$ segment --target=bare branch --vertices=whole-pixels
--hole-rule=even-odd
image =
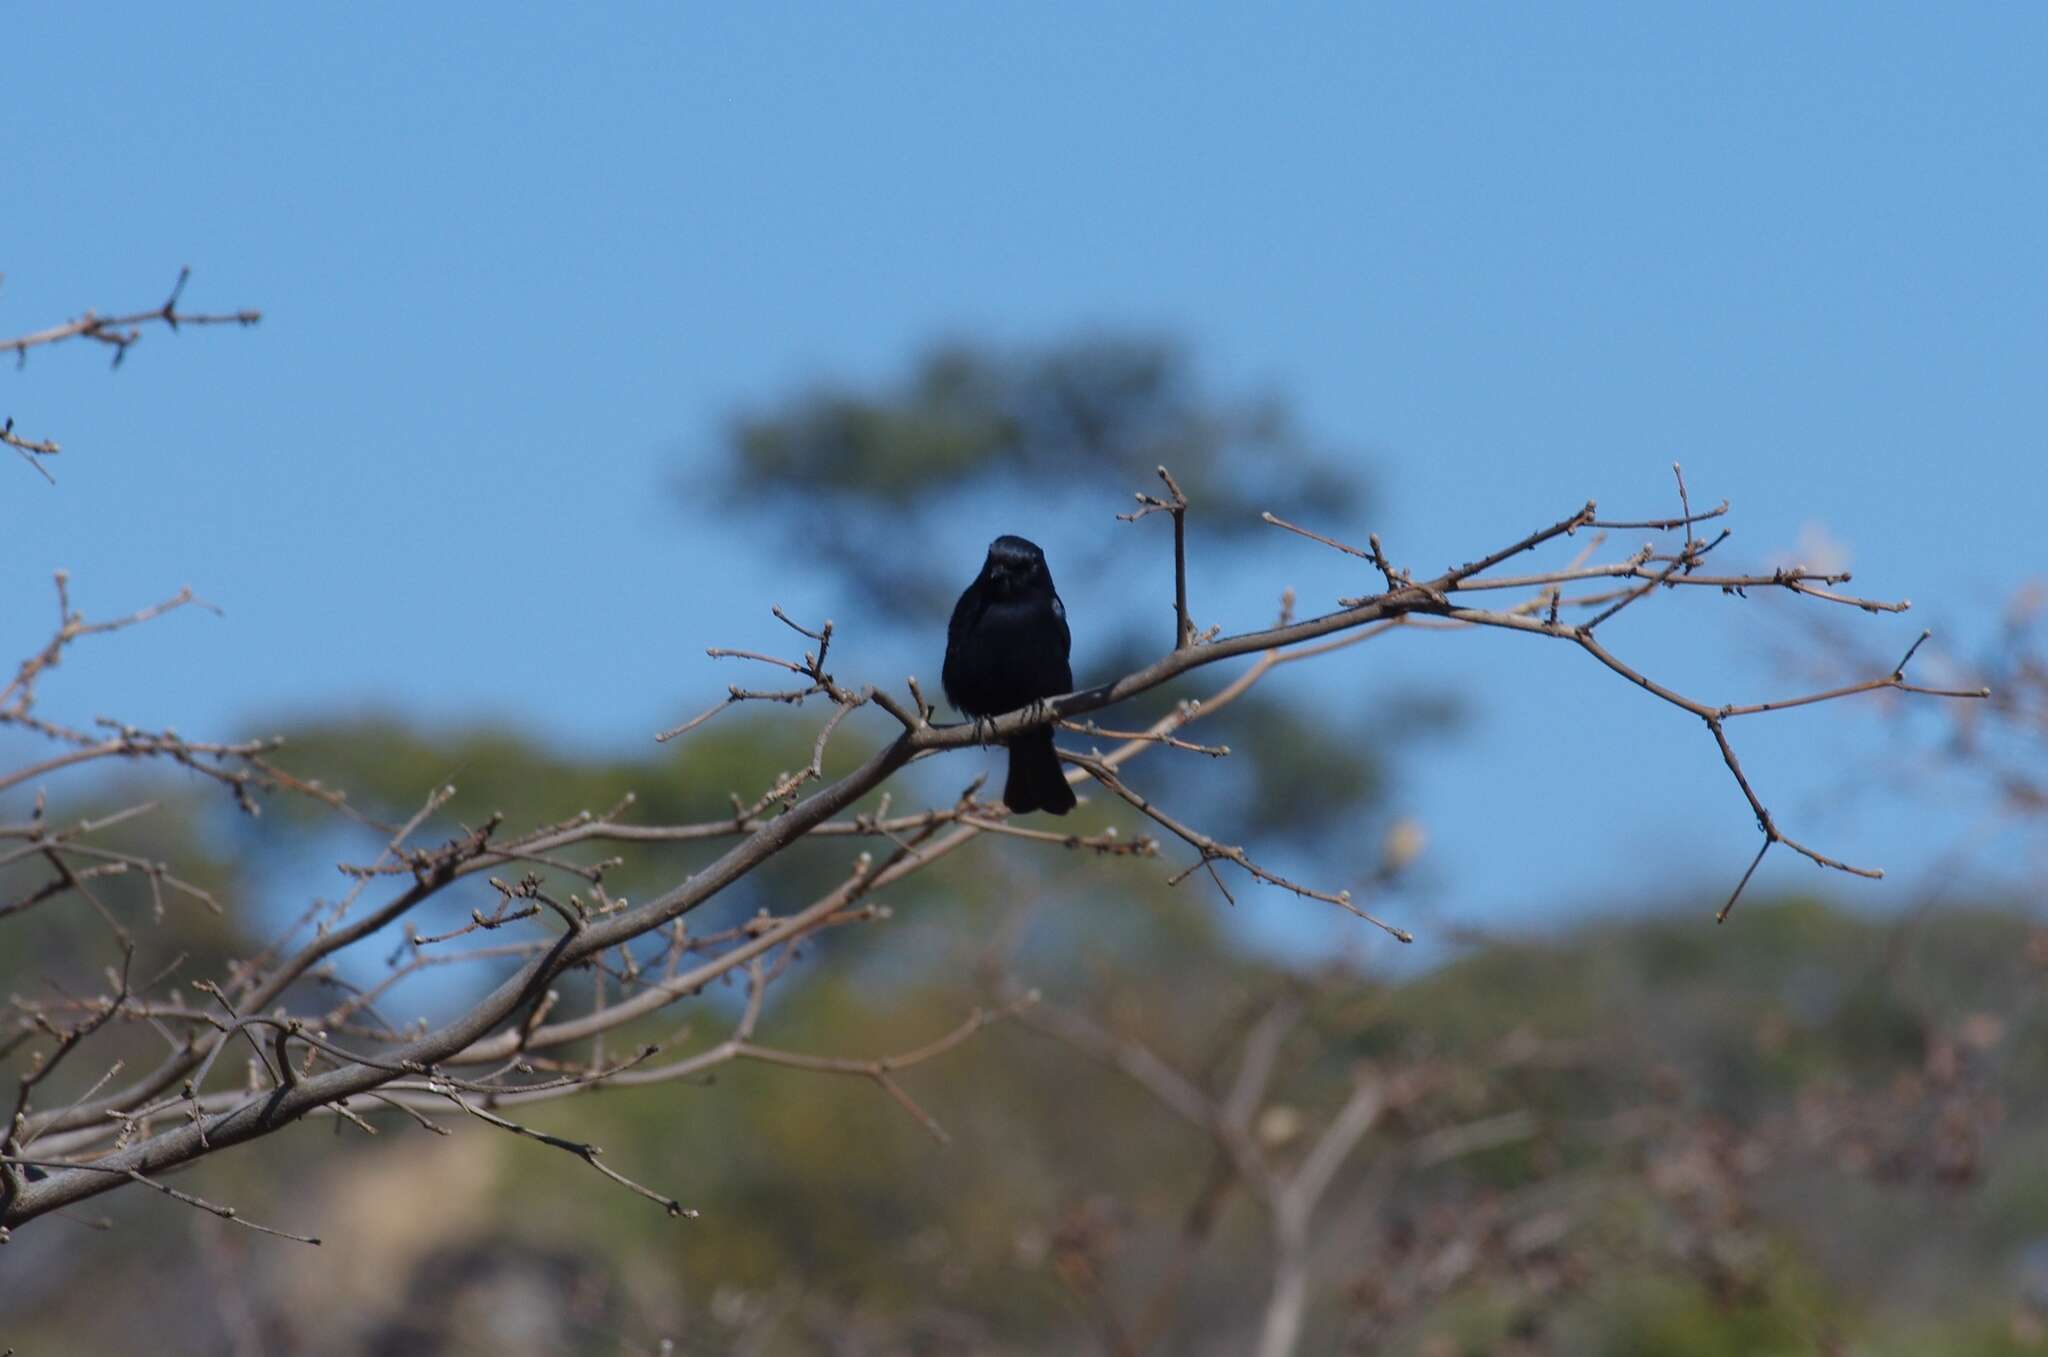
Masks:
[[[189,266],[183,268],[166,301],[156,309],[106,317],[90,311],[68,322],[9,339],[0,339],[0,354],[13,352],[17,368],[25,364],[29,350],[83,337],[112,348],[112,365],[118,369],[130,348],[143,337],[142,326],[159,322],[175,332],[183,325],[202,326],[233,324],[246,327],[260,322],[261,312],[249,309],[219,314],[182,312],[175,309],[192,272]],[[14,420],[10,417],[0,423],[0,442],[15,449],[48,483],[55,484],[55,479],[39,459],[61,451],[55,440],[31,440],[14,434]]]
[[[1225,845],[1171,817],[1116,776],[1112,770],[1100,760],[1062,750],[1062,757],[1085,770],[1106,788],[1198,850],[1202,856],[1189,872],[1219,859],[1231,861],[1256,878],[1305,897],[1332,903],[1371,923],[1405,944],[1414,941],[1411,933],[1388,924],[1353,903],[1350,891],[1328,892],[1299,884],[1254,863],[1241,847]],[[1176,883],[1187,875],[1185,871],[1172,880]]]
[[[571,1140],[536,1130],[500,1117],[471,1103],[452,1086],[438,1081],[434,1089],[470,1115],[491,1125],[575,1155],[601,1174],[627,1188],[636,1194],[663,1206],[670,1217],[696,1219],[700,1212],[639,1183],[612,1169],[601,1161],[601,1151],[596,1145]]]
[[[260,322],[263,314],[254,308],[216,314],[181,312],[175,309],[192,271],[189,266],[182,269],[168,299],[156,309],[104,316],[89,310],[73,320],[10,339],[0,339],[0,354],[12,352],[24,360],[28,350],[82,337],[109,346],[114,351],[113,364],[118,367],[129,348],[143,338],[140,326],[160,322],[174,331],[183,326],[254,325]]]
[[[1180,650],[1196,643],[1196,630],[1188,610],[1185,532],[1185,523],[1189,502],[1169,470],[1163,464],[1156,469],[1170,498],[1163,499],[1140,492],[1135,497],[1141,507],[1131,513],[1116,515],[1120,521],[1135,522],[1154,512],[1165,511],[1172,515],[1174,535],[1176,640],[1174,649]]]
[[[116,1186],[261,1137],[310,1114],[361,1120],[349,1103],[359,1095],[395,1102],[410,1112],[451,1099],[482,1120],[561,1148],[672,1210],[678,1204],[600,1165],[595,1148],[505,1121],[489,1107],[687,1077],[721,1061],[744,1059],[869,1079],[936,1136],[944,1134],[896,1079],[902,1069],[953,1047],[998,1015],[978,1013],[933,1044],[871,1060],[786,1051],[754,1040],[764,992],[821,930],[888,917],[876,894],[987,834],[1032,847],[1144,858],[1158,851],[1152,837],[1058,833],[1018,824],[968,791],[952,804],[891,816],[885,785],[912,761],[1057,723],[1118,745],[1107,753],[1067,754],[1070,782],[1089,777],[1196,851],[1198,868],[1224,887],[1219,861],[1298,895],[1339,905],[1406,941],[1412,935],[1367,915],[1349,897],[1282,878],[1227,842],[1172,817],[1124,779],[1123,764],[1161,745],[1218,757],[1228,750],[1181,738],[1186,727],[1242,695],[1279,665],[1320,657],[1403,626],[1487,626],[1568,641],[1615,674],[1703,721],[1765,838],[1744,882],[1774,842],[1832,869],[1870,875],[1787,838],[1749,782],[1723,727],[1732,718],[1885,689],[1950,698],[1962,691],[1906,683],[1904,659],[1889,675],[1772,703],[1706,705],[1630,666],[1594,637],[1605,616],[1667,586],[1774,587],[1871,610],[1894,606],[1832,593],[1843,578],[1790,568],[1765,575],[1701,574],[1699,561],[1723,539],[1700,540],[1686,495],[1679,517],[1633,525],[1685,533],[1674,555],[1644,550],[1609,566],[1589,562],[1590,547],[1564,568],[1509,577],[1488,571],[1598,521],[1591,504],[1502,548],[1423,580],[1389,561],[1376,533],[1362,550],[1273,519],[1280,526],[1371,563],[1387,590],[1298,621],[1289,597],[1275,626],[1230,635],[1197,631],[1186,610],[1185,494],[1162,470],[1169,497],[1143,497],[1133,519],[1164,511],[1176,518],[1176,645],[1155,661],[1109,682],[980,724],[937,725],[913,680],[908,705],[873,688],[841,684],[828,669],[833,624],[814,630],[772,610],[809,648],[794,658],[719,648],[712,653],[790,671],[800,686],[767,692],[738,688],[683,730],[740,701],[831,703],[803,768],[778,776],[755,804],[698,825],[629,824],[630,797],[602,815],[585,813],[506,837],[496,818],[425,847],[412,842],[447,798],[439,791],[363,865],[348,867],[348,895],[312,908],[271,946],[205,988],[227,1017],[136,997],[122,980],[111,998],[55,1001],[32,1011],[64,1054],[110,1021],[156,1023],[170,1052],[126,1087],[106,1092],[113,1070],[63,1107],[35,1110],[22,1090],[11,1152],[30,1121],[49,1177],[8,1182],[0,1226],[13,1227]],[[1304,1218],[1393,1094],[1363,1078],[1318,1145],[1285,1181],[1266,1165],[1249,1131],[1291,1016],[1278,1007],[1251,1030],[1234,1089],[1223,1102],[1115,1041],[1034,1009],[1027,1019],[1094,1048],[1216,1139],[1239,1177],[1289,1219]],[[87,623],[73,613],[60,577],[58,635],[0,693],[0,720],[58,743],[56,755],[0,777],[0,791],[106,758],[156,757],[195,769],[246,796],[255,787],[301,792],[347,813],[339,796],[282,774],[266,761],[274,744],[208,745],[111,724],[94,734],[48,723],[33,712],[36,681],[77,638],[131,624],[192,601],[188,593],[115,623]],[[697,936],[686,917],[789,848],[813,836],[884,840],[816,899]],[[116,820],[52,830],[39,805],[25,825],[0,825],[0,860],[35,860],[57,874],[49,896],[74,892],[121,926],[91,894],[97,877],[142,872],[153,890],[186,888],[164,865],[92,839]],[[739,972],[748,978],[747,1008],[734,1035],[710,1050],[656,1067],[651,1045],[624,1063],[605,1060],[603,1038]],[[391,985],[434,964],[511,961],[505,980],[444,1026],[395,1028],[374,1010]],[[584,844],[725,841],[725,851],[661,892],[628,903],[604,890],[613,860],[585,862]],[[1183,703],[1144,729],[1110,729],[1082,719],[1212,664],[1243,657],[1251,663],[1202,703]],[[471,909],[468,924],[422,937],[413,912],[459,881],[505,868],[496,910]],[[836,780],[823,771],[833,736],[871,703],[888,717],[888,741]],[[404,932],[385,981],[357,988],[335,981],[336,953],[397,928]],[[251,1047],[255,1082],[212,1076],[230,1042]],[[1537,592],[1501,611],[1464,607],[1457,595],[1512,588]],[[505,944],[444,952],[436,946],[474,931],[514,930]],[[1612,578],[1626,587],[1602,599],[1562,597],[1569,582]],[[1559,620],[1564,606],[1607,608],[1582,625]],[[593,973],[590,988],[561,983],[579,968]],[[880,790],[879,809],[853,809]]]

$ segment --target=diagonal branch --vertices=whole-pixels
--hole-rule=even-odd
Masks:
[[[680,926],[685,917],[794,844],[832,824],[873,833],[882,816],[865,819],[852,809],[912,761],[1106,709],[1211,664],[1249,656],[1257,660],[1218,694],[1225,701],[1277,665],[1323,654],[1413,621],[1487,625],[1572,641],[1607,667],[1709,724],[1770,842],[1782,842],[1826,865],[1843,868],[1779,834],[1750,789],[1721,731],[1722,713],[1655,682],[1618,660],[1582,628],[1529,615],[1458,607],[1451,596],[1492,567],[1597,520],[1591,503],[1555,523],[1424,582],[1392,569],[1376,546],[1370,556],[1390,581],[1387,591],[1318,616],[1184,645],[1117,679],[981,723],[933,726],[921,701],[915,715],[869,689],[845,689],[824,668],[830,631],[790,626],[818,645],[798,666],[816,692],[840,707],[814,746],[812,764],[821,774],[782,788],[777,815],[738,815],[719,831],[735,839],[723,854],[660,894],[633,903],[605,900],[594,910],[569,909],[570,927],[525,956],[506,980],[454,1019],[363,1059],[334,1056],[332,1068],[307,1069],[255,1093],[196,1095],[186,1101],[192,1120],[168,1129],[127,1133],[88,1171],[61,1171],[22,1187],[0,1215],[0,1226],[12,1226],[96,1195],[133,1173],[155,1173],[269,1134],[300,1117],[390,1085],[394,1070],[431,1070],[449,1064],[527,1059],[547,1046],[598,1034],[795,943],[875,891],[981,835],[984,812],[968,804],[924,821],[879,869],[863,860],[845,882],[796,914],[774,920],[700,965],[659,977],[595,1015],[547,1022],[543,1015],[556,981],[573,967],[605,965],[607,953],[638,938]],[[243,1014],[268,1014],[301,978],[339,949],[389,926],[454,881],[493,862],[542,858],[578,836],[624,835],[624,828],[584,818],[511,844],[493,844],[489,826],[432,851],[408,851],[401,860],[413,879],[374,912],[329,928],[299,952],[237,985],[236,1008]],[[1115,769],[1136,750],[1155,747],[1194,716],[1183,707],[1109,757],[1071,756],[1076,776],[1088,775],[1197,848],[1206,868],[1222,857],[1263,880],[1355,910],[1346,899],[1290,883],[1254,865],[1246,855],[1172,819],[1125,785]],[[48,1119],[49,1144],[175,1087],[219,1050],[229,1034],[216,1033],[175,1052],[138,1086],[155,1092],[91,1100]],[[821,776],[824,739],[870,699],[894,720],[896,733],[855,769],[828,783]],[[1680,560],[1694,560],[1704,548],[1695,543]],[[1351,1121],[1369,1122],[1362,1104]]]

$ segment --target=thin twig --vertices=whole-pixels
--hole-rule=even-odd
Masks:
[[[670,1217],[696,1219],[700,1212],[639,1183],[612,1169],[601,1161],[599,1147],[542,1132],[498,1116],[472,1104],[451,1086],[442,1081],[435,1089],[467,1113],[489,1124],[575,1155],[601,1174],[627,1188],[636,1194],[663,1206]]]

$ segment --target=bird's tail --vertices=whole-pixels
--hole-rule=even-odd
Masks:
[[[1065,815],[1077,805],[1075,793],[1067,782],[1055,751],[1050,727],[1041,727],[1018,736],[1010,742],[1009,764],[1003,800],[1012,812],[1019,814],[1042,810],[1058,815]]]

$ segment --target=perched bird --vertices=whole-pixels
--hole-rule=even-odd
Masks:
[[[962,594],[951,617],[942,676],[946,696],[955,708],[971,718],[993,717],[1069,691],[1073,686],[1069,662],[1070,636],[1065,614],[1040,548],[1024,538],[1006,534],[994,540],[978,577]],[[1063,815],[1076,805],[1076,797],[1063,775],[1048,725],[1011,738],[1004,802],[1016,814],[1040,810]]]

